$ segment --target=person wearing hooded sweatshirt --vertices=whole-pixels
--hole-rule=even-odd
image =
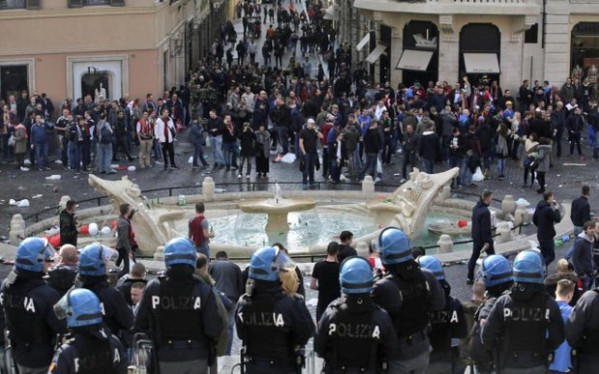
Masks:
[[[574,267],[574,270],[578,276],[583,281],[586,290],[590,290],[592,288],[594,281],[593,256],[593,252],[595,225],[595,221],[587,221],[583,226],[583,231],[575,238],[574,249],[572,259],[572,263]]]
[[[426,255],[418,258],[417,261],[421,267],[427,269],[433,273],[438,281],[444,292],[446,300],[444,309],[436,311],[429,312],[431,328],[428,334],[432,349],[430,356],[430,361],[427,372],[429,374],[460,373],[464,373],[464,367],[458,364],[459,355],[459,339],[465,338],[468,332],[462,303],[457,299],[451,296],[451,287],[446,279],[441,262],[433,256]]]
[[[559,208],[559,204],[554,199],[552,191],[547,191],[543,193],[543,199],[537,204],[533,218],[533,222],[537,227],[537,238],[539,242],[541,253],[547,267],[555,258],[555,249],[554,238],[556,234],[554,224],[561,222],[561,214]]]
[[[434,174],[434,165],[437,158],[439,147],[439,138],[434,130],[434,123],[431,121],[426,123],[426,129],[422,134],[420,139],[419,150],[419,154],[423,160],[424,167],[424,171],[429,174]]]
[[[492,191],[485,190],[473,210],[471,222],[472,222],[472,227],[471,234],[473,241],[473,250],[468,265],[467,284],[473,284],[476,262],[480,256],[481,251],[486,251],[487,254],[494,254],[494,247],[491,232],[491,216],[489,208],[488,208],[492,200]]]
[[[525,250],[516,255],[513,265],[514,284],[509,292],[499,297],[491,309],[485,324],[482,326],[481,337],[484,346],[494,352],[497,372],[508,373],[546,374],[548,359],[564,340],[564,324],[560,309],[555,300],[547,296],[543,283],[545,263],[537,251]]]

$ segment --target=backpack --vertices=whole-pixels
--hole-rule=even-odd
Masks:
[[[105,124],[100,131],[100,140],[101,144],[112,144],[113,142],[113,132],[110,130],[109,125]]]
[[[77,126],[79,126],[75,123],[71,123],[68,128],[68,138],[70,142],[77,142],[79,139],[79,132]]]

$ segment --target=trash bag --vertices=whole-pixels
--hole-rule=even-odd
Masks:
[[[475,172],[472,177],[472,181],[475,182],[480,182],[484,180],[484,176],[480,167],[477,167]]]

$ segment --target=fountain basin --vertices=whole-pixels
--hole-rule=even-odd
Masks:
[[[265,229],[268,232],[285,232],[289,231],[288,220],[288,214],[291,212],[303,211],[315,208],[315,200],[306,198],[280,198],[276,197],[271,199],[253,200],[243,201],[238,203],[238,207],[242,212],[258,214],[262,213],[267,215],[267,223]]]

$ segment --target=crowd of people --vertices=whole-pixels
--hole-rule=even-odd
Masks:
[[[485,192],[473,210],[474,253],[488,252],[472,279],[472,299],[463,302],[453,296],[441,262],[422,248],[412,246],[408,237],[399,228],[387,227],[368,245],[368,257],[359,257],[350,231],[342,231],[338,241],[329,242],[326,258],[313,265],[309,287],[319,293],[314,316],[307,307],[303,273],[280,242],[256,251],[244,271],[221,250],[211,262],[208,239],[213,236],[201,203],[196,205],[196,215],[189,220],[189,238],[174,238],[164,246],[164,273],[149,277],[143,264],[132,255],[131,243],[119,243],[117,252],[96,242],[77,250],[75,203],[69,200],[60,215],[61,230],[67,234],[57,254],[45,238],[26,238],[17,249],[14,268],[2,283],[0,323],[3,330],[6,370],[13,366],[21,373],[126,373],[127,367],[141,364],[147,372],[204,374],[217,367],[217,357],[231,354],[235,331],[242,343],[240,364],[246,373],[297,373],[305,366],[306,345],[313,337],[315,353],[324,359],[324,372],[405,373],[463,373],[467,367],[480,373],[588,373],[598,369],[596,336],[599,332],[599,319],[592,312],[599,300],[593,288],[598,261],[599,225],[593,219],[577,225],[591,209],[588,205],[589,188],[584,186],[570,217],[579,232],[568,260],[561,257],[553,274],[546,273],[553,259],[542,242],[539,250],[523,250],[511,261],[493,252],[488,206],[493,194]],[[124,203],[116,228],[120,235],[132,240],[130,218],[134,212]],[[111,262],[130,256],[134,264],[124,272],[113,269]],[[560,211],[555,205],[550,213],[538,208],[542,215]],[[552,205],[551,195],[542,199]]]

